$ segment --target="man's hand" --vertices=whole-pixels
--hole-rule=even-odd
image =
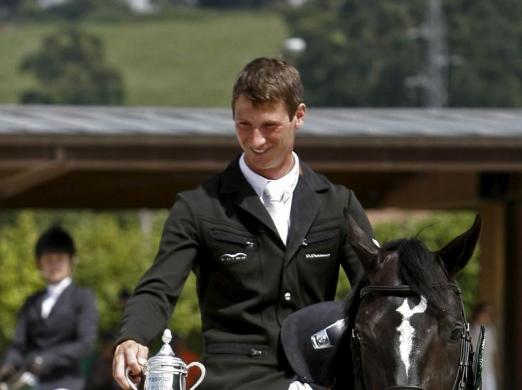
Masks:
[[[122,389],[129,389],[128,381],[127,381],[125,373],[127,367],[130,371],[130,376],[135,384],[139,383],[139,376],[142,370],[142,367],[147,361],[149,351],[147,347],[140,344],[132,340],[126,340],[118,345],[114,353],[113,362],[113,377]]]
[[[4,366],[0,366],[0,381],[10,377],[10,376],[14,374],[15,370],[13,366],[9,365],[2,365]]]
[[[34,356],[36,357],[30,359],[30,362],[28,366],[28,370],[33,374],[37,376],[38,376],[42,373],[43,369],[43,358],[40,356]]]
[[[289,390],[312,390],[312,388],[308,384],[297,381],[295,381],[291,383],[288,389]]]

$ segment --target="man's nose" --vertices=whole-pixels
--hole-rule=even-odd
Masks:
[[[260,130],[259,128],[254,128],[252,133],[251,140],[252,146],[256,147],[264,145],[264,144],[266,141],[266,140],[263,134]]]

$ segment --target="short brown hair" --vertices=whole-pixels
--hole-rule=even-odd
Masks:
[[[299,73],[296,68],[282,60],[277,58],[260,57],[250,62],[242,69],[233,88],[232,103],[232,110],[234,114],[235,104],[239,96],[243,95],[249,99],[255,105],[280,101],[284,102],[287,108],[288,113],[291,119],[295,114],[300,103],[303,103],[303,87]]]

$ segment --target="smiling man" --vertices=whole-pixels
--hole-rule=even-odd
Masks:
[[[79,363],[93,351],[96,339],[98,318],[94,295],[91,291],[76,285],[71,278],[76,250],[71,236],[59,226],[53,226],[43,233],[38,240],[35,247],[36,262],[41,275],[47,285],[45,289],[37,292],[26,300],[20,312],[12,345],[8,349],[3,363],[0,369],[0,376],[7,377],[14,375],[18,370],[32,373],[37,378],[37,390],[84,390],[85,382]]]
[[[168,321],[188,274],[192,271],[196,274],[205,348],[204,359],[207,375],[200,388],[210,390],[278,390],[310,388],[296,380],[283,354],[279,338],[282,322],[292,313],[305,306],[334,298],[339,270],[342,266],[352,283],[361,276],[362,268],[347,239],[347,216],[352,215],[371,235],[371,228],[365,213],[353,192],[341,186],[336,186],[301,162],[294,150],[295,135],[304,122],[306,109],[303,98],[303,89],[298,71],[280,59],[259,58],[246,65],[239,75],[233,90],[232,109],[237,138],[243,152],[221,173],[213,177],[194,190],[178,194],[165,226],[158,254],[154,263],[141,279],[125,310],[118,343],[113,360],[113,375],[122,388],[129,388],[125,376],[126,367],[136,379],[148,354],[147,344],[164,329]]]

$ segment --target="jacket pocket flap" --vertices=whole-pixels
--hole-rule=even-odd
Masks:
[[[334,238],[338,236],[338,230],[336,229],[332,229],[328,230],[311,233],[305,238],[306,245],[307,244],[311,244],[316,243]]]
[[[234,233],[226,231],[220,230],[211,230],[211,235],[213,239],[224,242],[238,244],[246,247],[250,247],[254,246],[255,241],[253,236],[244,236]]]

